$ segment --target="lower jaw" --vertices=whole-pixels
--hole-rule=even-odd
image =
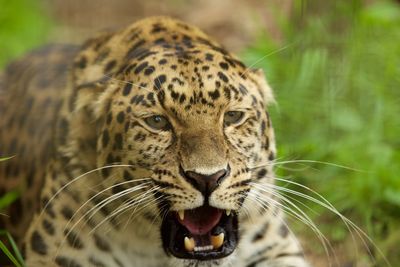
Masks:
[[[161,228],[163,246],[167,254],[169,254],[177,258],[198,260],[203,261],[220,259],[228,256],[235,250],[238,240],[238,222],[237,215],[233,214],[228,216],[224,215],[216,226],[206,235],[218,235],[223,233],[224,237],[222,245],[218,248],[214,248],[209,244],[197,244],[193,249],[189,250],[185,246],[185,237],[191,236],[191,233],[183,226],[177,222],[176,216],[173,213],[169,213],[163,221]],[[199,243],[201,243],[201,237],[197,236],[193,238]]]

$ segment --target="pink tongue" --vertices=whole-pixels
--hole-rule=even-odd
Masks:
[[[192,234],[197,235],[203,235],[209,232],[217,225],[221,218],[222,214],[221,210],[207,206],[203,206],[192,210],[186,210],[185,213],[184,220],[180,220],[178,215],[177,217],[179,222],[189,230]]]

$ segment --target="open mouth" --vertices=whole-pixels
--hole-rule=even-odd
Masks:
[[[161,229],[163,245],[165,250],[178,258],[205,260],[211,260],[225,257],[233,252],[237,245],[238,237],[238,224],[237,215],[228,211],[221,210],[205,205],[195,209],[176,212],[171,212],[167,215],[162,224]]]

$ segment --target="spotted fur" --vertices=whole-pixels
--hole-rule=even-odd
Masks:
[[[0,135],[2,156],[17,155],[0,166],[2,192],[13,189],[21,190],[22,196],[11,208],[11,218],[4,222],[23,246],[28,266],[82,267],[87,266],[191,266],[306,267],[300,247],[283,220],[282,210],[273,202],[260,205],[249,195],[266,194],[253,184],[274,184],[272,162],[276,154],[274,136],[266,105],[273,101],[272,93],[261,71],[250,69],[197,28],[171,18],[157,17],[139,21],[118,32],[103,34],[86,42],[82,47],[64,46],[51,46],[35,52],[7,68],[0,83]],[[161,245],[160,224],[166,212],[190,209],[203,205],[206,197],[181,175],[180,168],[205,173],[212,173],[227,165],[231,167],[230,174],[206,199],[215,208],[234,211],[239,217],[239,244],[234,253],[224,259],[209,261],[181,260],[166,254]],[[159,113],[169,120],[164,129],[154,129],[145,122],[145,118]],[[224,125],[224,112],[238,110],[244,113],[243,121],[236,125]],[[123,206],[128,209],[115,215]],[[130,210],[126,203],[136,204]]]

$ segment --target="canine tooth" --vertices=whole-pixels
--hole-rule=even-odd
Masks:
[[[193,238],[185,237],[184,240],[184,244],[185,248],[188,252],[192,252],[195,248],[195,242]]]
[[[182,220],[184,220],[184,216],[185,212],[184,210],[179,210],[178,213],[180,220],[184,221]]]
[[[214,249],[218,249],[223,245],[224,239],[224,233],[220,233],[220,234],[216,236],[212,235],[211,236],[211,243]]]
[[[231,210],[226,210],[226,215],[229,216],[230,216],[231,212]]]

